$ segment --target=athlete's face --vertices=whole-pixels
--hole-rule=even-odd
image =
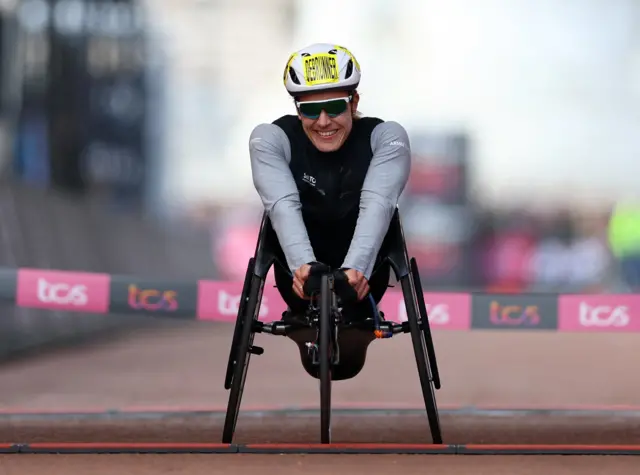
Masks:
[[[298,103],[298,114],[306,134],[317,149],[322,152],[332,152],[337,150],[341,147],[351,131],[353,123],[353,117],[357,111],[358,97],[357,92],[350,97],[347,92],[339,91],[328,91],[306,95],[300,98]],[[315,101],[327,101],[325,104]],[[314,104],[308,103],[317,102]]]

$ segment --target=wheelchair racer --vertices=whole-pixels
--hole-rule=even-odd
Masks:
[[[249,145],[253,182],[273,226],[290,272],[274,265],[276,286],[289,309],[282,318],[304,315],[309,305],[309,298],[304,286],[310,281],[311,270],[323,265],[335,272],[342,284],[343,317],[348,320],[371,318],[375,309],[370,297],[378,305],[389,285],[390,266],[382,261],[383,253],[382,246],[399,198],[408,180],[411,160],[410,142],[406,131],[399,123],[361,115],[358,111],[359,101],[358,87],[361,77],[360,65],[350,50],[337,45],[320,43],[308,46],[292,54],[286,63],[283,79],[286,90],[293,99],[296,114],[285,115],[272,122],[257,125],[250,134]]]

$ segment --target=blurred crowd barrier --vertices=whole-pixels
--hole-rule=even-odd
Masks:
[[[177,232],[144,220],[138,215],[111,212],[98,198],[73,199],[55,190],[39,189],[3,179],[0,188],[0,266],[12,268],[31,268],[125,274],[157,279],[193,280],[205,276],[216,278],[209,257],[209,234],[203,229],[199,234],[193,227],[189,233]],[[157,325],[158,321],[127,314],[106,317],[89,314],[21,308],[3,306],[0,321],[0,357],[46,345],[83,341],[87,338],[144,325]],[[46,282],[41,283],[42,294],[39,298],[65,299],[73,297],[73,290],[63,282]]]
[[[598,211],[591,208],[566,210],[562,208],[533,212],[529,209],[480,209],[471,204],[448,207],[425,198],[424,202],[410,204],[411,198],[405,196],[400,206],[409,252],[417,259],[424,287],[429,291],[447,291],[513,293],[543,292],[560,293],[606,293],[627,291],[617,260],[611,252],[606,236],[610,212],[607,206]],[[221,279],[240,281],[246,269],[246,262],[254,253],[261,214],[260,207],[247,207],[217,214],[216,222],[212,227],[213,253]],[[438,231],[438,236],[431,236],[427,231],[432,228]]]

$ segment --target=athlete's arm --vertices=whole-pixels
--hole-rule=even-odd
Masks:
[[[409,138],[404,128],[398,122],[384,122],[375,127],[370,138],[373,155],[369,169],[362,188],[359,216],[353,238],[342,268],[354,269],[364,274],[366,279],[370,278],[378,252],[386,235],[399,198],[409,178],[411,162],[411,154]]]
[[[315,261],[315,258],[301,213],[301,206],[298,189],[289,167],[291,156],[290,144],[288,138],[283,130],[275,124],[260,124],[252,131],[249,142],[250,158],[254,185],[268,214],[291,271],[294,272],[304,264]]]

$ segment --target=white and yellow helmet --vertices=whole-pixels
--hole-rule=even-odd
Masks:
[[[287,61],[283,76],[283,82],[289,94],[294,97],[302,94],[320,91],[335,90],[354,90],[358,87],[361,77],[361,71],[360,66],[352,53],[346,48],[334,44],[318,43],[306,47],[292,54]]]

